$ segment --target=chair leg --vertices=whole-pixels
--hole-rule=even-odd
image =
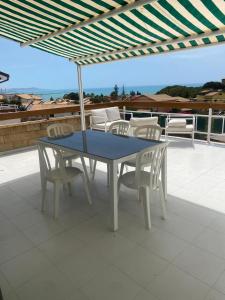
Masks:
[[[68,166],[71,167],[72,167],[72,159],[69,159],[68,162]]]
[[[194,148],[194,130],[192,133],[192,145]]]
[[[150,197],[149,189],[147,186],[145,189],[145,196],[143,200],[144,211],[145,219],[145,225],[147,230],[151,229],[151,225],[150,210],[150,199],[149,195]]]
[[[86,179],[84,174],[81,175],[83,180],[85,192],[88,200],[89,204],[92,204],[92,201],[90,192],[89,185]]]
[[[107,163],[107,186],[109,186],[110,182],[110,173],[109,166]]]
[[[44,212],[45,206],[46,196],[47,182],[46,180],[43,180],[42,185],[42,198],[41,211]]]
[[[60,186],[60,183],[56,181],[54,184],[54,218],[56,219],[58,217],[59,203]]]
[[[166,211],[166,207],[165,203],[166,203],[164,194],[162,186],[162,184],[159,185],[160,201],[162,212],[162,218],[165,219],[166,219],[167,215]]]
[[[71,182],[69,182],[67,183],[69,194],[71,197],[72,195],[72,187]]]
[[[119,176],[122,176],[123,175],[124,167],[124,163],[121,163],[120,169],[120,173]]]
[[[96,170],[97,160],[95,160],[93,165],[92,168],[91,175],[92,173],[91,180],[94,180]]]

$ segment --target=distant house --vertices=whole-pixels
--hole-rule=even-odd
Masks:
[[[158,95],[152,94],[145,94],[143,95],[136,95],[131,97],[130,100],[131,101],[145,101],[162,102],[167,102],[171,101],[180,102],[190,102],[190,99],[185,98],[177,96],[178,97],[173,97],[169,95],[165,94],[156,94]]]
[[[3,103],[5,99],[4,95],[0,95],[0,103]]]
[[[211,91],[205,94],[201,94],[197,95],[197,101],[212,102],[223,102],[221,103],[225,102],[225,92],[221,90],[217,90],[219,91]]]

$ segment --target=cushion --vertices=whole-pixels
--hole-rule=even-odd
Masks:
[[[104,122],[108,121],[108,116],[107,118],[106,110],[104,109],[98,109],[94,110],[91,110],[92,118],[92,122],[93,124],[106,123]]]
[[[170,121],[168,123],[168,127],[185,127],[186,125],[186,119],[176,118],[178,119],[170,119]]]
[[[94,124],[92,127],[92,129],[98,130],[105,131],[105,128],[107,132],[109,128],[112,123],[113,122],[105,122],[107,123],[102,123]]]
[[[183,133],[187,132],[185,133],[191,132],[189,133],[193,132],[194,128],[195,127],[191,124],[189,124],[183,127],[179,126],[181,127],[176,127],[168,126],[166,127],[166,131],[172,133],[174,132],[179,133]]]
[[[158,121],[158,117],[147,117],[145,118],[131,118],[130,121],[130,126],[135,127],[149,125],[157,125]]]
[[[108,121],[112,121],[110,122],[116,121],[121,119],[119,109],[118,107],[109,107],[111,108],[106,108],[106,112],[108,119]]]

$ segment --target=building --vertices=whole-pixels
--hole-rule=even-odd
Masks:
[[[131,101],[136,101],[140,102],[145,101],[162,102],[174,101],[177,102],[190,102],[190,99],[185,98],[177,96],[178,97],[173,97],[169,95],[165,94],[144,94],[142,95],[136,95],[131,97],[130,100]]]
[[[152,94],[145,94],[143,95],[136,95],[130,98],[129,101],[142,102],[147,102],[145,101],[154,102],[152,103],[157,102],[190,102],[191,100],[186,98],[180,97],[179,96],[173,97],[169,95],[165,94],[156,94],[158,95]],[[170,112],[170,109],[169,109],[165,107],[160,107],[160,111],[163,112]],[[158,109],[154,107],[154,111],[158,111]],[[182,110],[186,111],[185,109]]]
[[[211,91],[207,93],[203,94],[202,93],[202,92],[198,94],[196,99],[197,101],[212,102],[220,102],[224,103],[225,101],[225,91],[219,90],[217,91]]]

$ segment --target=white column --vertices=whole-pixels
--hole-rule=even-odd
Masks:
[[[208,115],[208,123],[207,138],[207,142],[210,143],[211,132],[212,118],[212,108],[209,108]]]
[[[83,91],[82,78],[81,65],[77,64],[77,70],[78,82],[79,96],[80,110],[81,126],[81,130],[84,131],[86,130],[85,115],[84,106],[83,95]]]

